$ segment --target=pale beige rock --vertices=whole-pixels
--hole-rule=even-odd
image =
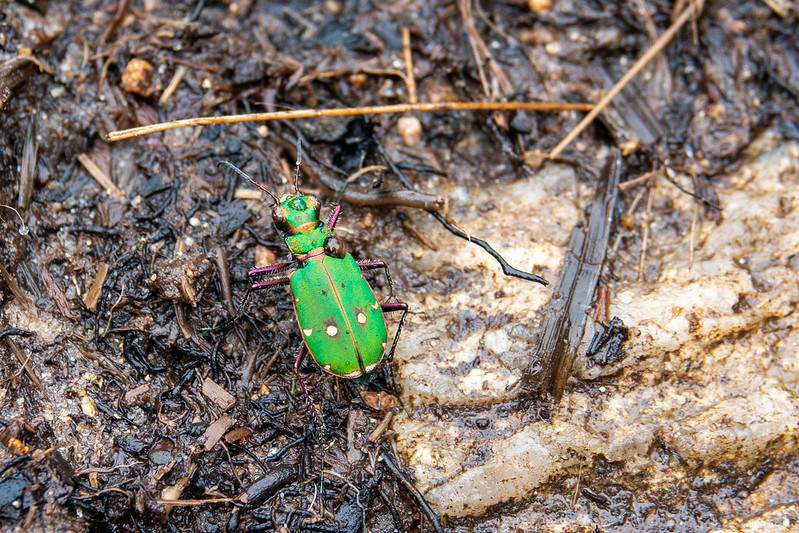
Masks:
[[[549,296],[548,290],[505,279],[479,250],[467,246],[420,254],[420,268],[436,278],[439,263],[481,269],[482,279],[446,294],[430,293],[419,296],[412,306],[425,312],[414,316],[400,344],[396,365],[405,405],[413,407],[394,418],[398,447],[412,468],[422,493],[439,512],[450,517],[481,517],[497,504],[528,501],[535,495],[547,494],[554,481],[580,478],[589,483],[596,458],[618,463],[626,476],[640,475],[653,490],[684,482],[700,468],[723,464],[743,471],[795,448],[799,437],[799,313],[796,255],[799,250],[799,209],[784,209],[799,204],[799,160],[795,143],[771,146],[716,189],[724,209],[721,223],[700,222],[692,262],[689,255],[692,202],[665,181],[655,186],[655,205],[668,200],[680,211],[680,230],[670,221],[653,223],[648,259],[659,271],[658,279],[636,280],[637,256],[616,263],[618,282],[611,286],[611,313],[620,316],[634,333],[626,346],[627,358],[604,369],[578,359],[576,376],[586,381],[605,376],[601,393],[571,386],[549,421],[539,420],[513,403],[517,381],[530,350],[529,335],[514,335],[519,323],[534,331]],[[513,198],[513,202],[501,202],[481,220],[466,221],[471,230],[494,243],[521,267],[543,266],[551,280],[562,259],[569,231],[579,216],[568,170],[545,165],[534,177],[492,191],[495,198]],[[511,531],[542,522],[541,508],[532,504],[481,524],[490,530]],[[729,523],[754,530],[774,520],[754,503],[750,515]],[[651,449],[661,441],[683,460],[666,468],[651,459]],[[480,203],[483,191],[455,191],[454,196]],[[591,517],[577,512],[565,525],[593,524]],[[457,407],[442,417],[427,406]],[[780,520],[792,520],[790,506],[780,510]],[[519,202],[524,206],[524,220],[517,220]],[[513,298],[492,297],[500,291],[513,294]],[[486,419],[482,429],[470,421]],[[559,525],[548,522],[547,530],[558,530]]]

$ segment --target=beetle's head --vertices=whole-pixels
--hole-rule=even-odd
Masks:
[[[320,203],[314,196],[302,194],[285,194],[280,197],[276,205],[273,207],[272,214],[275,224],[280,231],[291,234],[302,233],[309,231],[317,226],[319,222]]]

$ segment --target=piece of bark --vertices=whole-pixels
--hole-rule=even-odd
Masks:
[[[250,438],[252,435],[252,430],[248,428],[244,427],[239,427],[232,430],[225,434],[224,440],[229,443],[235,443]]]
[[[138,400],[144,396],[149,392],[150,388],[149,384],[145,383],[134,388],[126,392],[123,397],[123,404],[127,406],[131,406],[138,402]]]
[[[102,288],[109,270],[109,265],[106,263],[100,263],[97,273],[89,289],[85,295],[83,301],[87,308],[93,311],[95,311],[102,295]]]
[[[614,153],[603,174],[603,181],[597,187],[594,201],[590,208],[586,224],[575,227],[572,233],[562,273],[553,290],[553,298],[548,306],[541,333],[529,363],[522,376],[520,384],[525,395],[533,395],[548,392],[556,399],[560,398],[570,374],[582,338],[599,277],[605,258],[613,223],[622,163],[620,154]]]
[[[235,420],[231,417],[227,415],[224,415],[211,423],[203,434],[204,440],[204,447],[205,451],[211,451],[219,441],[232,425],[234,424]]]
[[[202,383],[202,391],[205,396],[215,404],[224,410],[227,410],[235,404],[236,400],[229,392],[208,377],[206,377]]]

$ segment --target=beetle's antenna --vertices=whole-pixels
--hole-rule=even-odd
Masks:
[[[223,165],[232,170],[240,177],[246,180],[259,189],[270,196],[276,204],[280,202],[277,197],[263,185],[255,180],[245,172],[239,168],[229,161],[225,160],[222,160],[217,163],[218,166]]]
[[[302,161],[302,146],[301,137],[298,136],[297,141],[297,156],[295,170],[294,181],[294,185],[295,193],[299,193],[299,186],[300,168]]]

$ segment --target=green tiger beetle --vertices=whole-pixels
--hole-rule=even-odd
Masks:
[[[296,320],[304,340],[294,360],[294,369],[297,374],[302,361],[308,352],[322,370],[337,377],[349,379],[359,378],[374,370],[384,358],[391,359],[409,308],[405,302],[380,302],[361,272],[368,270],[384,269],[392,299],[393,287],[388,267],[383,260],[355,260],[333,233],[341,211],[340,204],[334,207],[326,222],[320,221],[320,202],[315,196],[299,192],[299,159],[292,192],[279,197],[228,161],[220,162],[257,187],[273,200],[272,218],[292,256],[292,260],[251,268],[248,272],[249,278],[267,277],[250,285],[253,290],[289,284]],[[384,313],[402,311],[390,346]],[[306,394],[304,383],[299,380]]]

